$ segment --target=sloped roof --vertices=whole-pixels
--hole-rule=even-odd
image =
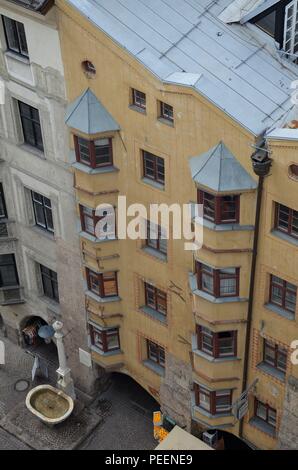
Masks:
[[[191,87],[255,135],[261,134],[292,108],[290,84],[297,78],[297,66],[280,57],[270,36],[257,34],[258,28],[253,25],[226,24],[218,17],[233,1],[227,0],[66,0],[91,22],[165,83],[173,83],[173,78],[178,85]]]
[[[192,158],[189,162],[192,178],[199,186],[203,186],[215,192],[233,192],[256,189],[257,184],[247,171],[243,168],[239,162],[224,144],[225,143],[221,142],[202,155]]]
[[[118,124],[98,99],[89,88],[72,103],[68,106],[66,114],[66,123],[69,127],[77,130],[83,133],[91,135],[106,132],[118,131],[120,128]]]
[[[25,8],[29,9],[33,11],[39,12],[42,14],[46,14],[50,8],[54,5],[54,0],[7,0],[13,3],[17,4]]]

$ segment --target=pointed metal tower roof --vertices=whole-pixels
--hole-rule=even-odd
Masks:
[[[67,126],[88,135],[93,135],[105,132],[117,131],[121,129],[118,124],[98,99],[89,88],[72,103],[68,106],[66,114],[66,121]]]
[[[257,184],[252,177],[242,166],[236,158],[222,142],[220,143],[205,153],[199,156],[191,158],[189,163],[193,180],[200,186],[203,186],[215,192],[235,192],[256,189]]]

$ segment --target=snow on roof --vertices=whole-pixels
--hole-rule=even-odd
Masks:
[[[265,33],[261,42],[259,34],[254,34],[255,27],[237,24],[227,25],[217,17],[231,4],[230,0],[66,0],[115,42],[131,54],[162,81],[191,87],[253,134],[258,135],[270,128],[293,107],[291,100],[291,84],[297,77],[298,67],[280,57],[277,52],[272,51],[272,38],[268,38],[268,45]],[[254,8],[259,2],[245,2],[254,4]]]

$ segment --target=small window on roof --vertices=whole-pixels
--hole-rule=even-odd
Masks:
[[[276,10],[274,10],[274,11],[260,19],[254,24],[257,26],[261,29],[268,34],[273,37],[275,36],[276,14]]]

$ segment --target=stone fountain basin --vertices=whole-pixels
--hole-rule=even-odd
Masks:
[[[53,426],[64,422],[72,414],[74,407],[74,403],[73,399],[60,390],[48,385],[41,385],[31,390],[26,397],[26,405],[29,411],[47,425]]]

